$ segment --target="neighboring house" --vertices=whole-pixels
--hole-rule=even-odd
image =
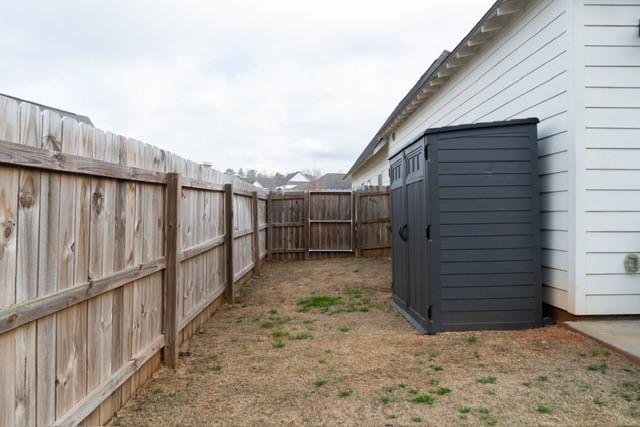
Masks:
[[[640,274],[625,270],[625,256],[640,253],[640,45],[638,29],[640,3],[623,0],[596,1],[576,0],[498,0],[453,51],[443,53],[399,104],[350,170],[354,188],[369,184],[388,184],[388,158],[429,128],[459,124],[532,117],[539,117],[538,136],[541,203],[544,301],[575,315],[640,314]]]
[[[265,189],[270,189],[275,188],[277,181],[278,180],[274,177],[260,177],[252,181],[251,183],[255,186]]]
[[[286,175],[281,182],[277,183],[274,189],[276,190],[283,191],[291,190],[298,186],[307,184],[313,181],[315,179],[311,176],[298,171]]]
[[[297,171],[284,176],[276,177],[260,177],[254,180],[246,180],[255,186],[269,190],[276,191],[292,191],[329,189],[334,190],[351,189],[351,182],[350,178],[346,178],[344,173],[328,173],[317,179],[313,176]]]
[[[294,188],[296,190],[351,190],[351,179],[345,177],[345,174],[341,173],[328,173],[315,180],[306,184],[302,184]]]
[[[52,107],[37,103],[31,101],[18,98],[13,96],[0,93],[0,96],[12,99],[20,103],[25,102],[36,106],[42,109],[49,110],[57,113],[63,116],[67,116],[72,118],[78,121],[78,122],[94,126],[92,122],[88,116],[81,115]]]

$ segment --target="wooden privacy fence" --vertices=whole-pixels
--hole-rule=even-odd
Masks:
[[[0,361],[0,426],[105,424],[129,397],[158,368],[162,351],[167,365],[175,366],[178,346],[214,311],[224,294],[232,302],[235,288],[260,268],[260,261],[266,256],[266,196],[253,191],[254,187],[149,145],[78,123],[72,118],[0,97]]]
[[[390,256],[391,242],[389,204],[389,190],[385,189],[350,191],[319,191],[273,192],[268,195],[268,219],[269,235],[267,241],[269,257],[273,259],[292,260],[320,257],[341,256],[354,254],[360,256]]]

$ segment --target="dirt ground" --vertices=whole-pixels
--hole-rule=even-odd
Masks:
[[[223,306],[182,351],[186,352],[176,373],[163,368],[119,413],[113,424],[127,426],[174,426],[219,425],[237,426],[292,425],[438,425],[493,425],[516,426],[532,425],[587,426],[640,425],[640,366],[573,332],[555,326],[527,331],[448,333],[432,336],[418,335],[407,322],[389,307],[390,260],[346,258],[314,261],[266,264],[261,278],[251,280],[242,290],[236,306]]]

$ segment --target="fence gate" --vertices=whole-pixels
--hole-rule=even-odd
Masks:
[[[385,188],[352,192],[344,190],[313,190],[307,191],[273,192],[269,194],[266,207],[268,222],[267,252],[270,259],[291,260],[299,260],[309,258],[347,256],[353,253],[359,256],[389,256],[391,247],[389,200],[389,190]]]
[[[309,252],[354,252],[354,243],[353,216],[354,210],[352,191],[335,191],[325,190],[323,191],[309,191]]]

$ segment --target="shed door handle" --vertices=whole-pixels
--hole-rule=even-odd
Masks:
[[[407,238],[406,231],[408,227],[408,223],[407,225],[406,223],[399,227],[399,235],[403,241],[407,241]]]

